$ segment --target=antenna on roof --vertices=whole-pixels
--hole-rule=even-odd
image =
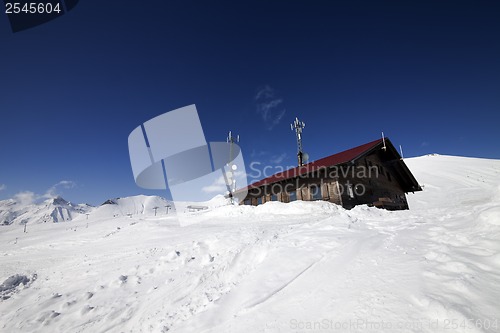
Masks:
[[[227,138],[227,142],[230,143],[239,142],[239,135],[236,136],[236,138],[232,136],[232,131],[229,131],[228,137]]]
[[[386,146],[384,133],[382,130],[382,136],[383,144],[383,148],[381,148],[385,151],[386,150]]]
[[[400,145],[399,144],[400,151],[401,159],[402,161],[404,157],[403,154],[402,146]]]
[[[239,135],[238,134],[235,138],[232,134],[232,130],[231,132],[230,130],[227,139],[227,141],[230,145],[230,153],[229,160],[228,164],[227,164],[230,170],[230,177],[231,178],[227,179],[228,195],[230,199],[231,204],[235,203],[234,202],[234,199],[233,194],[236,190],[236,180],[234,176],[236,169],[237,171],[237,166],[233,162],[233,147],[234,143],[238,143],[240,139]],[[231,184],[228,183],[230,182]]]
[[[304,161],[307,160],[308,155],[303,152],[302,143],[302,132],[305,126],[305,124],[303,121],[299,121],[297,116],[295,120],[290,126],[291,126],[291,130],[296,132],[297,144],[298,151],[297,155],[298,159],[298,166],[302,166]]]

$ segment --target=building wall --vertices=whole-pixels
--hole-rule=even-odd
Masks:
[[[317,177],[312,177],[310,178],[303,178],[287,180],[275,186],[265,186],[259,189],[260,190],[253,189],[249,191],[247,197],[244,201],[253,205],[257,205],[257,198],[261,197],[262,204],[271,200],[271,195],[276,195],[277,201],[288,203],[291,199],[290,192],[296,192],[296,200],[310,201],[314,199],[311,190],[311,186],[319,186],[321,190],[321,197],[318,199],[332,202],[337,204],[341,204],[341,193],[339,193],[339,187],[336,179],[323,178]]]
[[[342,200],[344,208],[351,208],[358,204],[380,205],[384,203],[385,208],[404,209],[408,209],[405,193],[401,187],[394,171],[390,164],[384,162],[380,156],[381,152],[378,151],[362,159],[358,160],[355,164],[356,167],[361,167],[369,171],[367,177],[354,177],[349,173],[347,177],[342,177],[339,181],[340,185],[344,186]],[[348,190],[349,184],[352,188],[352,191]]]

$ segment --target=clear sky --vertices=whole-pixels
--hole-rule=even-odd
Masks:
[[[36,197],[58,193],[70,201],[100,204],[108,198],[141,194],[166,194],[160,191],[145,191],[135,185],[128,156],[127,139],[130,132],[141,123],[167,111],[196,103],[207,141],[225,141],[229,129],[241,136],[241,145],[247,165],[253,160],[269,166],[295,165],[296,161],[295,137],[289,125],[296,116],[305,121],[304,148],[314,160],[377,139],[382,131],[397,145],[402,144],[406,157],[435,153],[500,159],[500,2],[496,1],[188,1],[113,1],[81,0],[78,6],[62,17],[32,29],[12,34],[5,14],[0,13],[0,200],[28,191]]]

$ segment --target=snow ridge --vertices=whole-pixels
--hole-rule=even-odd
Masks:
[[[221,197],[205,204],[209,209],[192,213],[193,218],[204,216],[203,223],[180,227],[172,211],[167,212],[163,205],[171,204],[162,198],[141,196],[115,199],[90,210],[88,217],[81,214],[70,223],[35,223],[25,234],[15,223],[0,229],[0,278],[9,297],[0,302],[0,330],[8,332],[285,332],[310,331],[319,324],[328,331],[380,332],[500,332],[498,312],[500,263],[500,161],[436,155],[404,159],[425,190],[408,196],[410,210],[393,212],[362,206],[350,210],[325,202],[270,202],[257,207],[225,205]],[[39,277],[28,283],[23,277]],[[12,208],[13,203],[5,202],[3,206]]]

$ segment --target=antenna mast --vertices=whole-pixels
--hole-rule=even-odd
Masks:
[[[238,134],[235,138],[232,134],[232,130],[231,132],[230,130],[227,139],[227,143],[231,144],[230,145],[230,153],[228,165],[230,170],[230,178],[228,183],[232,183],[228,185],[229,196],[231,204],[235,203],[234,202],[234,198],[233,194],[236,190],[236,180],[234,176],[235,171],[237,167],[233,162],[233,147],[234,143],[239,143],[240,138]]]
[[[301,166],[303,165],[303,154],[304,156],[302,145],[302,132],[305,126],[305,122],[299,121],[297,117],[296,117],[295,121],[289,126],[291,126],[291,130],[296,132],[297,145],[298,151],[297,155],[298,161],[298,165]]]

